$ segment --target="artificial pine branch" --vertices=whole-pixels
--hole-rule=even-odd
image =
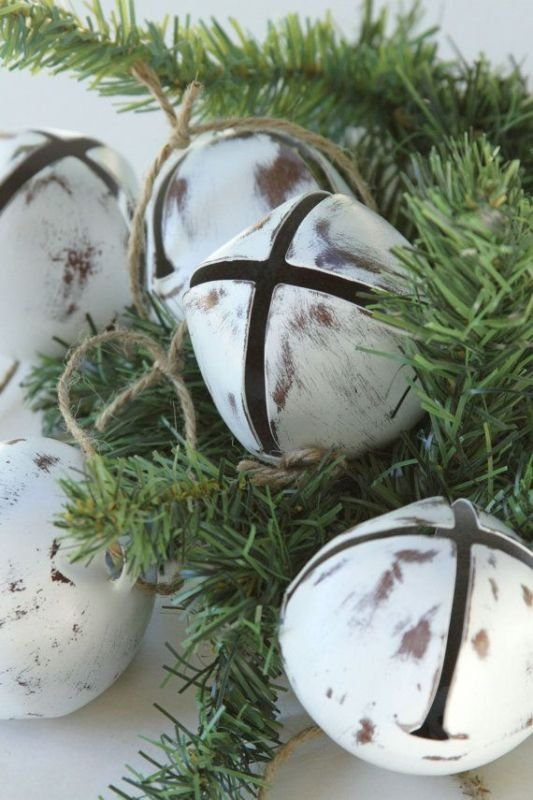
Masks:
[[[523,73],[514,65],[505,73],[492,67],[483,57],[471,65],[461,59],[447,63],[439,59],[434,28],[419,32],[420,9],[416,2],[412,10],[399,16],[390,33],[386,11],[375,16],[372,0],[366,0],[359,36],[352,41],[340,34],[330,20],[301,22],[294,14],[269,28],[263,42],[244,31],[234,19],[226,30],[218,21],[192,26],[188,19],[167,18],[161,23],[138,23],[133,4],[117,0],[116,12],[107,20],[98,0],[89,3],[89,14],[84,18],[48,0],[0,0],[0,58],[8,67],[71,73],[104,95],[127,98],[126,108],[155,108],[153,100],[131,74],[132,66],[142,60],[156,71],[163,87],[178,104],[188,83],[199,78],[206,88],[197,108],[200,116],[267,115],[286,117],[342,140],[348,127],[359,129],[358,157],[370,177],[383,212],[392,221],[399,210],[388,202],[399,194],[390,190],[414,151],[426,153],[445,136],[457,136],[465,131],[484,132],[507,159],[518,158],[523,165],[526,189],[533,183],[533,156],[529,143],[533,134],[533,103]]]

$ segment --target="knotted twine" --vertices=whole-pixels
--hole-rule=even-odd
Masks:
[[[181,361],[179,357],[183,343],[185,331],[184,326],[180,324],[173,338],[167,354],[154,340],[144,334],[123,329],[107,331],[87,339],[71,353],[57,387],[59,407],[68,430],[88,458],[96,455],[96,449],[90,436],[80,426],[71,410],[70,393],[70,385],[77,370],[81,367],[86,356],[93,348],[111,342],[115,342],[127,350],[133,345],[148,351],[154,360],[154,365],[152,370],[116,397],[97,419],[95,426],[99,431],[103,430],[116,411],[129,403],[147,387],[164,376],[173,386],[178,397],[184,421],[185,442],[189,446],[195,449],[197,443],[195,410],[191,395],[181,374]],[[136,587],[148,593],[166,595],[173,595],[183,582],[178,574],[168,582],[153,584],[141,577],[137,578]],[[115,563],[119,563],[124,561],[122,547],[116,542],[107,547],[107,551]]]

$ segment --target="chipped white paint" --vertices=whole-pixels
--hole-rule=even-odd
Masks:
[[[451,774],[479,767],[510,751],[533,733],[533,552],[492,515],[478,514],[469,502],[461,499],[451,506],[442,498],[430,498],[364,523],[331,541],[312,558],[287,590],[282,611],[280,640],[288,678],[302,705],[327,734],[342,747],[370,763],[400,772],[431,775]]]
[[[126,572],[112,581],[103,555],[97,556],[89,566],[69,563],[69,553],[56,541],[62,532],[52,524],[66,499],[57,481],[68,474],[72,479],[83,470],[83,457],[74,447],[51,439],[37,438],[0,444],[0,545],[2,556],[0,563],[0,719],[54,717],[67,714],[88,703],[110,686],[129,664],[139,645],[152,611],[154,598],[134,588]]]
[[[303,205],[316,196],[311,194],[286,202],[257,225],[247,229],[210,256],[192,276],[192,287],[184,298],[187,322],[200,368],[221,415],[238,440],[255,456],[273,462],[281,453],[304,447],[334,448],[353,455],[386,445],[420,418],[420,405],[408,383],[414,379],[413,371],[401,363],[401,335],[373,319],[366,305],[374,301],[367,296],[398,284],[401,266],[389,251],[393,246],[409,244],[393,227],[362,204],[343,195],[325,193],[294,229],[294,215],[301,215]],[[282,240],[284,251],[270,257]],[[262,330],[254,326],[262,314]],[[271,286],[259,285],[265,277]]]
[[[118,154],[99,143],[70,132],[46,130],[0,134],[0,247],[2,253],[0,307],[0,354],[19,359],[32,359],[36,352],[61,353],[62,349],[53,336],[72,344],[89,331],[85,315],[89,313],[98,328],[107,325],[130,301],[126,254],[130,215],[135,189],[135,180],[129,166]],[[71,154],[76,142],[80,144],[78,155]]]
[[[244,229],[260,220],[274,208],[302,193],[318,189],[353,194],[343,178],[321,153],[304,143],[288,136],[269,131],[239,132],[229,130],[222,132],[206,133],[196,138],[186,151],[177,154],[165,167],[158,179],[147,215],[147,285],[163,302],[177,319],[184,318],[183,295],[187,291],[191,272],[214,251]]]

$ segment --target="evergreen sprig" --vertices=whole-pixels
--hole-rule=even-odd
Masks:
[[[276,24],[271,23],[262,42],[242,29],[237,20],[231,20],[226,28],[219,21],[192,25],[188,18],[167,17],[161,22],[138,22],[133,1],[117,0],[115,12],[107,19],[98,0],[88,3],[89,13],[84,17],[55,4],[52,0],[0,0],[0,59],[7,67],[70,73],[104,95],[126,98],[125,108],[155,109],[154,101],[130,73],[133,65],[141,61],[153,67],[171,98],[178,104],[188,83],[198,78],[206,89],[196,108],[201,117],[265,114],[284,117],[322,131],[336,140],[344,140],[348,127],[357,131],[356,153],[388,220],[402,222],[398,200],[399,178],[414,151],[426,154],[446,136],[460,136],[464,131],[483,132],[507,159],[519,159],[523,167],[525,188],[533,186],[533,152],[529,144],[533,135],[533,102],[524,76],[514,63],[505,71],[493,68],[483,56],[471,65],[460,58],[446,63],[439,58],[434,28],[420,31],[420,6],[416,2],[411,10],[399,16],[391,29],[386,10],[376,14],[371,0],[365,0],[360,34],[351,41],[339,33],[329,18],[312,22],[290,15]]]

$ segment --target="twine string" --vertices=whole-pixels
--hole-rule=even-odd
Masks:
[[[142,282],[144,271],[143,266],[145,247],[145,216],[147,207],[152,196],[155,182],[165,163],[176,149],[185,149],[190,143],[189,123],[195,100],[201,90],[201,85],[197,82],[191,83],[185,91],[179,115],[176,113],[169,99],[163,91],[156,73],[147,64],[138,64],[131,69],[134,76],[140,83],[146,86],[157,101],[165,114],[172,130],[171,136],[158,153],[145,177],[143,189],[134,211],[128,244],[128,264],[132,297],[136,310],[143,319],[149,316]]]
[[[266,767],[263,776],[266,785],[262,787],[258,795],[258,800],[266,800],[268,793],[270,787],[276,774],[282,765],[290,759],[296,750],[305,744],[325,734],[319,726],[311,726],[304,729],[295,735],[279,748],[276,754]]]
[[[188,445],[195,449],[197,443],[196,424],[196,415],[193,401],[181,373],[181,359],[178,357],[184,341],[184,322],[177,330],[167,354],[155,341],[143,333],[120,329],[105,332],[89,338],[72,352],[58,384],[59,407],[68,430],[88,457],[95,455],[96,451],[90,436],[80,426],[72,412],[70,397],[70,385],[75,372],[79,370],[87,353],[94,348],[106,343],[115,342],[126,348],[135,345],[148,351],[154,360],[153,369],[122,392],[105,408],[96,421],[96,428],[102,432],[116,414],[149,386],[153,385],[163,374],[172,384],[179,399],[184,421],[185,439]]]
[[[343,472],[347,466],[347,462],[334,452],[318,448],[303,448],[283,454],[276,465],[268,465],[252,459],[244,459],[240,461],[237,468],[240,473],[244,473],[253,484],[260,486],[267,486],[275,490],[297,483],[307,472],[311,468],[315,468],[327,461],[337,461],[335,472]]]
[[[20,366],[20,361],[14,361],[9,367],[6,371],[3,377],[0,381],[0,395],[9,386]]]
[[[69,433],[89,458],[96,454],[96,449],[91,438],[76,420],[71,407],[70,388],[74,375],[83,365],[83,361],[90,350],[103,344],[114,342],[128,352],[135,345],[149,352],[154,361],[152,369],[123,391],[107,406],[97,419],[95,426],[97,430],[103,431],[113,417],[147,388],[160,380],[162,375],[172,383],[179,400],[184,421],[185,441],[192,448],[196,447],[197,442],[195,406],[181,373],[182,365],[181,354],[185,338],[186,327],[183,322],[178,328],[171,342],[168,353],[147,335],[137,332],[121,329],[105,332],[89,338],[72,352],[58,384],[58,397],[59,407]],[[153,583],[141,577],[137,578],[136,587],[149,594],[173,595],[182,584],[182,580],[179,573],[166,583]],[[108,545],[107,551],[117,565],[121,563],[124,569],[124,557],[122,547],[118,541]]]

